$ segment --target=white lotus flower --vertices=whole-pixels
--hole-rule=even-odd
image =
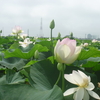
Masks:
[[[24,39],[29,35],[25,34],[20,34],[20,36],[23,40]]]
[[[64,96],[66,96],[74,93],[74,97],[73,95],[74,100],[89,100],[89,95],[95,98],[96,99],[100,99],[100,98],[96,93],[92,91],[94,89],[94,85],[91,81],[91,80],[90,76],[88,76],[81,71],[78,70],[78,73],[77,71],[73,71],[72,74],[65,74],[64,76],[66,80],[73,84],[77,85],[78,87],[68,89],[68,90],[64,92]]]
[[[26,47],[31,43],[33,42],[29,40],[31,39],[27,38],[23,41],[25,42],[19,42],[19,43],[22,47]]]
[[[34,40],[37,40],[38,38],[39,37],[34,37]]]
[[[47,41],[51,41],[51,38],[48,38]]]

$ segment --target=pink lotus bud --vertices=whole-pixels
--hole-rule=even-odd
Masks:
[[[78,56],[81,51],[82,46],[76,46],[76,40],[71,40],[68,38],[63,39],[62,41],[58,40],[54,49],[54,54],[56,58],[56,60],[60,63],[70,64],[74,62],[78,57]]]
[[[98,42],[98,40],[94,39],[93,38],[92,43]]]
[[[84,47],[88,46],[89,44],[88,43],[84,43]]]

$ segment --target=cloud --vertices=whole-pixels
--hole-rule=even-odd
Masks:
[[[41,16],[43,20],[42,21],[43,32],[44,36],[50,36],[49,33],[50,32],[49,25],[52,19],[54,19],[56,25],[54,30],[53,31],[53,36],[57,36],[57,35],[59,32],[63,35],[61,36],[69,35],[71,31],[72,32],[73,32],[75,36],[81,37],[85,37],[85,34],[91,33],[92,34],[96,34],[98,35],[100,31],[99,32],[100,20],[100,8],[99,3],[100,5],[100,0],[88,0],[84,1],[80,0],[12,0],[6,1],[8,0],[2,0],[4,1],[0,1],[1,6],[0,13],[1,24],[0,26],[1,28],[4,27],[5,33],[5,35],[9,35],[7,34],[11,33],[11,29],[16,25],[20,25],[27,34],[27,29],[29,29],[31,37],[32,36],[42,33],[40,32],[41,20]]]
[[[49,5],[40,5],[33,7],[30,12],[30,15],[33,17],[46,17],[48,15]]]

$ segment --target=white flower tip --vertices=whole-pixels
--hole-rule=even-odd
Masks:
[[[89,94],[94,98],[100,100],[100,98],[98,94],[93,91],[88,91]]]

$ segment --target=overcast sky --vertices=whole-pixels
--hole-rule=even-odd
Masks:
[[[16,27],[14,26],[21,26],[25,34],[29,28],[29,35],[32,36],[37,36],[44,35],[45,37],[49,37],[50,35],[50,31],[49,27],[50,23],[54,18],[55,22],[55,28],[53,31],[53,35],[55,38],[58,34],[60,32],[62,36],[69,35],[72,31],[75,37],[85,37],[85,33],[86,35],[88,34],[95,35],[99,36],[100,32],[100,0],[0,0],[0,31],[2,28],[3,32],[3,35],[8,35],[12,32],[12,28]],[[42,19],[42,33],[40,29],[41,23],[41,17]]]

